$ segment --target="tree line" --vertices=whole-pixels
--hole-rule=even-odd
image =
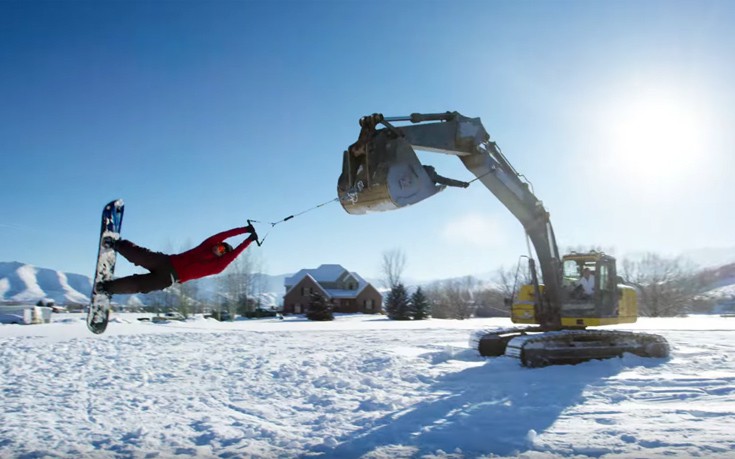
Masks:
[[[527,264],[519,261],[518,266],[509,268],[503,267],[499,268],[490,284],[481,282],[477,277],[469,276],[436,282],[417,289],[411,296],[401,279],[406,262],[404,253],[399,249],[383,252],[382,268],[383,282],[389,290],[384,303],[385,312],[390,318],[399,320],[427,318],[466,319],[470,317],[501,317],[510,315],[510,298],[514,297],[521,285],[530,283],[531,276],[527,269]],[[692,262],[682,257],[670,258],[651,252],[635,259],[624,259],[618,263],[618,273],[624,283],[635,288],[637,292],[639,315],[647,317],[668,317],[691,313],[701,313],[710,312],[718,300],[703,294],[716,280],[712,270],[698,270]],[[729,265],[735,273],[735,264]],[[418,301],[413,297],[418,293]]]
[[[384,295],[383,312],[393,320],[421,320],[429,317],[448,319],[466,319],[472,317],[506,317],[510,315],[510,303],[507,299],[514,297],[521,285],[529,283],[531,276],[522,260],[514,267],[499,267],[489,284],[473,276],[438,281],[410,291],[402,280],[407,258],[401,249],[383,251],[380,270],[383,287],[389,292]],[[623,259],[618,261],[618,272],[623,282],[637,289],[639,316],[660,317],[711,311],[717,300],[702,294],[716,280],[714,271],[698,270],[693,263],[681,257],[668,258],[652,252],[635,259]],[[216,277],[217,293],[213,300],[206,301],[202,299],[197,281],[174,285],[164,291],[149,295],[152,306],[148,308],[154,312],[177,311],[186,316],[193,313],[211,313],[218,317],[255,316],[262,306],[258,299],[264,288],[262,280],[263,262],[258,256],[245,252],[224,273]],[[326,299],[314,296],[306,310],[307,318],[314,320],[333,320],[332,310]]]

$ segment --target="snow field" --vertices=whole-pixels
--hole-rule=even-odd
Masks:
[[[173,457],[273,457],[382,458],[405,457],[593,457],[597,458],[662,457],[735,457],[735,367],[732,340],[735,320],[687,318],[640,321],[635,327],[659,330],[673,345],[670,359],[645,359],[634,356],[570,366],[525,369],[509,358],[482,359],[466,345],[471,330],[494,324],[508,326],[502,318],[456,321],[392,322],[376,316],[339,316],[334,322],[314,323],[295,318],[224,323],[202,319],[166,324],[141,323],[118,314],[103,336],[89,334],[82,319],[70,314],[49,325],[0,327],[0,388],[4,397],[0,413],[0,457],[79,457],[126,458]]]

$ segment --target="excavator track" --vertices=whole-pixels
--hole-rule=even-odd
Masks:
[[[469,341],[470,347],[479,351],[480,355],[487,357],[497,357],[505,354],[509,341],[516,337],[523,336],[527,333],[534,332],[540,332],[541,329],[534,327],[511,327],[500,329],[483,329],[477,330],[471,334]]]
[[[526,367],[540,367],[552,365],[575,364],[590,360],[619,357],[628,352],[642,357],[663,358],[669,355],[670,349],[667,341],[659,335],[612,330],[567,330],[542,332],[537,328],[517,328],[490,331],[476,338],[481,355],[488,356],[504,355],[518,359]]]

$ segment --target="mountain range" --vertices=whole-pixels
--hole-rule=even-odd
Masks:
[[[41,268],[18,262],[0,262],[0,300],[10,302],[35,303],[43,299],[50,299],[59,304],[84,304],[88,302],[92,286],[91,278],[79,274],[67,273],[45,268]]]
[[[92,290],[92,279],[88,276],[39,267],[15,261],[13,262],[0,262],[0,302],[34,304],[41,300],[53,300],[54,303],[62,305],[87,304]],[[266,304],[277,304],[284,291],[284,280],[289,274],[277,275],[258,274],[260,283],[263,287],[262,301]],[[217,278],[206,278],[195,281],[200,297],[210,300],[215,298],[218,289]],[[115,301],[121,304],[128,304],[132,303],[147,304],[148,300],[147,295],[123,295],[115,296]]]

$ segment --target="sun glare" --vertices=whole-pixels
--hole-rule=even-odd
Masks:
[[[607,129],[611,138],[611,157],[607,159],[613,163],[632,179],[637,180],[646,177],[660,185],[674,182],[684,174],[693,173],[698,160],[706,154],[707,134],[706,112],[700,108],[696,101],[672,94],[666,94],[659,92],[652,92],[619,102],[607,118]]]

